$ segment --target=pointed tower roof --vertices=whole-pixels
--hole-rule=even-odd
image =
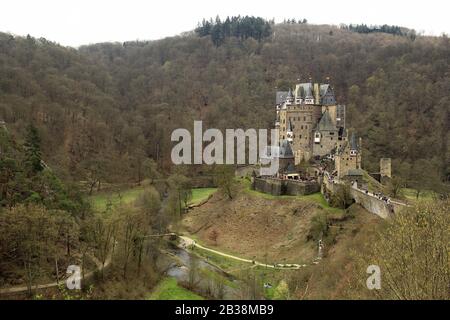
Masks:
[[[338,130],[335,125],[329,113],[328,109],[326,109],[326,110],[323,114],[317,126],[317,130],[322,131],[336,131]]]
[[[288,92],[284,91],[277,91],[276,94],[276,105],[280,105],[281,104],[286,100]]]
[[[320,96],[323,97],[328,91],[331,87],[329,84],[321,84],[320,87]]]
[[[311,83],[300,83],[296,85],[295,92],[296,98],[304,98],[308,99],[313,98],[313,84]]]
[[[293,96],[291,88],[290,87],[287,95],[287,98],[293,98]]]
[[[291,145],[288,140],[283,140],[281,143],[279,151],[279,158],[293,158],[294,156],[291,146]]]
[[[304,90],[306,99],[310,99],[314,98],[313,93],[313,84],[311,83],[304,83],[303,85],[302,83]]]

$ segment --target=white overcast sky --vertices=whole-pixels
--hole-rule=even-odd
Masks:
[[[176,0],[159,0],[153,1],[133,0],[0,0],[0,31],[21,35],[29,34],[35,37],[44,37],[63,45],[76,46],[97,42],[157,39],[178,34],[184,31],[192,30],[202,18],[232,15],[250,15],[259,16],[279,22],[286,18],[306,18],[309,22],[317,24],[361,23],[372,24],[392,24],[408,27],[433,35],[450,34],[450,0],[438,0],[409,1],[401,0],[375,0],[371,1],[353,0],[284,0],[273,1],[253,0],[249,1],[239,0],[192,0],[188,1]]]

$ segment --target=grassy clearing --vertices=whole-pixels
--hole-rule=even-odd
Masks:
[[[227,272],[231,271],[236,270],[250,266],[248,263],[242,262],[239,261],[234,259],[219,255],[212,252],[196,248],[194,252],[195,254],[208,260],[211,264],[215,265],[223,270]]]
[[[299,196],[298,198],[306,200],[309,200],[314,202],[317,203],[322,206],[322,208],[326,209],[335,213],[342,213],[343,211],[343,209],[330,206],[324,197],[322,193],[318,192],[319,193],[309,194],[311,195]]]
[[[98,212],[104,212],[109,204],[113,207],[120,205],[127,205],[133,203],[145,189],[144,187],[133,187],[135,188],[125,189],[120,191],[106,192],[101,192],[97,194],[93,195],[89,197],[93,209]],[[212,194],[216,192],[217,188],[193,188],[192,191],[192,197],[191,204],[195,205],[205,200]]]
[[[365,171],[363,171],[363,178],[367,183],[367,187],[370,192],[385,192],[384,187],[382,184]]]
[[[203,201],[207,199],[210,195],[217,191],[217,188],[195,188],[193,189],[192,190],[192,198],[190,204],[194,205],[198,204]]]
[[[154,290],[149,297],[148,300],[204,300],[204,298],[178,285],[177,279],[171,277],[167,277],[162,280]]]
[[[229,280],[226,277],[219,274],[218,273],[206,268],[202,268],[201,270],[200,268],[200,272],[203,277],[213,280],[213,281],[222,283],[227,286],[233,288],[238,288],[238,284]]]
[[[401,190],[401,194],[407,199],[412,201],[423,200],[432,200],[434,196],[434,193],[435,192],[426,190],[427,191],[421,191],[418,199],[416,196],[417,191],[415,189],[409,188],[404,188]]]
[[[112,206],[125,205],[133,203],[144,190],[144,187],[137,187],[129,189],[120,191],[116,191],[107,193],[99,193],[89,197],[89,199],[91,202],[93,209],[98,212],[102,212],[106,210],[109,204]]]

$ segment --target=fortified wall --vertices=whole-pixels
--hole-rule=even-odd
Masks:
[[[252,183],[253,189],[262,192],[270,194],[275,196],[286,195],[296,196],[299,195],[306,195],[318,192],[320,191],[320,186],[317,182],[286,180],[270,178],[254,178]]]
[[[373,195],[367,194],[362,190],[350,187],[350,193],[355,202],[359,204],[368,211],[377,215],[384,219],[390,217],[405,207],[405,204],[393,201],[392,200],[389,204]],[[334,193],[338,191],[336,190],[343,185],[335,183],[328,180],[327,177],[324,177],[321,189],[322,194]]]

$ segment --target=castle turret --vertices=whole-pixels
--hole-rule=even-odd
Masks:
[[[391,158],[381,158],[380,161],[380,175],[381,179],[386,178],[390,178],[392,177],[391,168]]]
[[[288,95],[287,93],[286,103],[288,104],[292,104],[294,101],[294,97],[290,88],[289,87]]]

